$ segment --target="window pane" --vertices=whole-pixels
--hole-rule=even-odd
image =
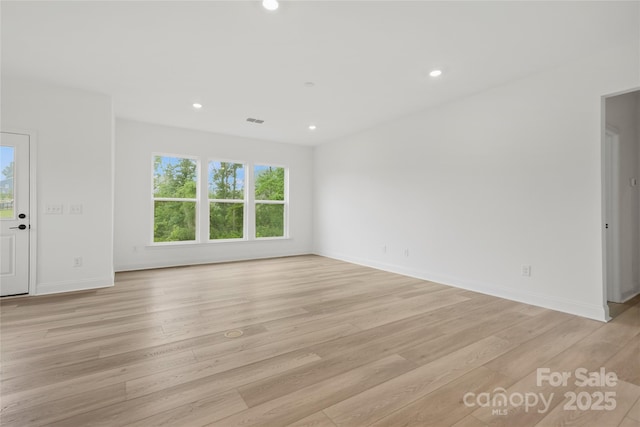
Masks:
[[[0,218],[14,218],[14,173],[15,147],[3,146],[0,149],[0,168],[2,175],[0,178]]]
[[[256,204],[256,237],[284,237],[284,204]]]
[[[255,200],[277,200],[284,201],[284,192],[285,172],[284,168],[278,167],[256,165],[254,170],[255,182]]]
[[[244,184],[245,180],[244,165],[237,163],[215,162],[209,162],[209,174],[208,178],[209,184],[209,199],[244,199]]]
[[[243,238],[244,222],[244,203],[227,203],[215,202],[210,204],[210,239],[230,239]]]
[[[196,233],[196,202],[167,201],[154,201],[154,242],[185,241],[194,241]]]
[[[173,157],[154,156],[154,197],[185,198],[196,198],[197,162],[193,159]]]

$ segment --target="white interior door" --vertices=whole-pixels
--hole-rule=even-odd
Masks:
[[[2,132],[0,139],[0,226],[0,296],[24,294],[29,292],[29,236],[30,232],[29,187],[30,174],[29,169],[29,135]]]

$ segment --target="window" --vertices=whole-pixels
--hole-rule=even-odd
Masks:
[[[165,245],[184,243],[209,243],[231,241],[254,241],[258,239],[288,238],[288,169],[281,166],[267,165],[202,158],[186,155],[152,154],[152,194],[153,216],[152,244]]]
[[[240,239],[244,237],[245,221],[245,168],[243,164],[211,161],[209,165],[208,183],[209,193],[209,240],[228,239]]]
[[[154,172],[153,179],[154,222],[153,237],[153,242],[195,241],[197,233],[197,215],[198,173],[197,160],[183,157],[172,157],[155,155],[153,161]]]
[[[14,180],[15,148],[10,146],[2,146],[0,149],[0,167],[2,175],[0,182],[0,218],[7,219],[15,219],[14,202]]]
[[[255,234],[256,238],[274,237],[285,237],[285,215],[286,209],[285,172],[285,168],[279,167],[256,165],[254,168],[254,178],[255,184],[254,188],[255,200]]]

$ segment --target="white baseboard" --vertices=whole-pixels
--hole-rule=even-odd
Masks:
[[[361,258],[348,256],[330,251],[316,251],[315,254],[339,260],[416,278],[485,294],[518,302],[541,307],[600,321],[606,322],[610,320],[605,306],[582,304],[562,298],[511,289],[468,280],[434,274],[392,264],[381,263]]]
[[[625,303],[638,295],[640,295],[640,292],[639,292],[634,289],[634,290],[629,291],[624,293],[622,296],[622,303]]]
[[[114,276],[106,277],[69,281],[62,281],[46,283],[40,283],[36,285],[36,295],[43,295],[75,291],[96,289],[114,286]]]
[[[115,271],[120,272],[144,270],[162,268],[180,267],[184,266],[213,264],[254,260],[278,258],[298,256],[309,255],[313,254],[309,251],[303,251],[301,252],[290,252],[279,254],[272,254],[261,256],[230,257],[210,259],[212,258],[196,260],[160,261],[119,265],[115,265]]]

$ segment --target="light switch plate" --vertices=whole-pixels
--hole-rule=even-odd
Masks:
[[[61,204],[47,204],[45,210],[45,214],[59,215],[63,214],[63,205]]]
[[[77,215],[81,215],[83,212],[83,205],[81,204],[71,204],[69,207],[69,213],[72,214]]]

